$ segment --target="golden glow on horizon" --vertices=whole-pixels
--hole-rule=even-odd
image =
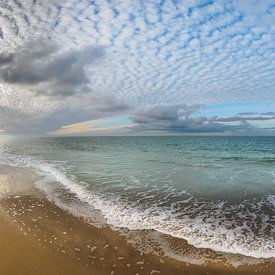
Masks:
[[[93,134],[97,135],[104,134],[112,134],[117,132],[115,131],[117,131],[121,132],[122,130],[126,131],[129,127],[133,127],[133,125],[125,124],[116,125],[110,126],[100,127],[100,124],[102,124],[114,121],[114,119],[96,119],[94,120],[89,120],[77,123],[66,125],[55,131],[47,133],[50,136],[63,136],[72,135],[89,134]]]

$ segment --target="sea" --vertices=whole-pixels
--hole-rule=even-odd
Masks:
[[[238,254],[256,258],[275,258],[275,137],[174,136],[126,137],[56,137],[11,139],[0,141],[0,163],[29,168],[40,174],[42,179],[36,182],[36,187],[43,191],[49,199],[68,211],[85,218],[90,222],[96,224],[107,224],[117,229],[140,230],[151,230],[185,240],[194,247],[211,249],[220,252]]]

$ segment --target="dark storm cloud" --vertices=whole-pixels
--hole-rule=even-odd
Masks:
[[[0,66],[2,66],[2,65],[11,63],[12,59],[12,55],[8,54],[6,54],[2,53],[1,55],[0,53]]]
[[[94,63],[104,56],[104,48],[99,46],[93,46],[85,47],[80,49],[68,50],[63,51],[61,47],[49,40],[38,40],[36,41],[30,41],[25,44],[15,52],[8,55],[0,54],[0,79],[4,82],[12,84],[22,84],[32,86],[34,91],[38,94],[64,97],[83,92],[89,92],[90,88],[88,87],[89,79],[86,75],[85,69],[90,65]]]
[[[1,129],[13,134],[33,135],[42,134],[58,129],[66,124],[81,122],[81,121],[108,116],[120,111],[124,111],[128,107],[126,103],[109,93],[93,90],[93,84],[90,79],[86,74],[87,67],[96,65],[105,55],[105,47],[93,46],[63,50],[61,46],[49,40],[38,39],[27,42],[12,53],[0,53],[0,83],[8,84],[14,91],[14,95],[8,97],[10,90],[0,90],[0,95],[4,94],[7,98],[9,102],[7,106],[0,106],[0,129]],[[25,98],[18,99],[15,90],[19,94]],[[29,104],[26,98],[29,98],[34,105]]]

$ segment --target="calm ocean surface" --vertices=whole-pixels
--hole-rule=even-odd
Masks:
[[[76,214],[94,219],[95,212],[100,213],[108,224],[118,227],[126,227],[130,229],[153,229],[177,237],[186,239],[191,244],[197,247],[211,248],[218,251],[238,253],[259,258],[275,257],[275,137],[73,137],[71,138],[48,138],[2,141],[0,146],[1,162],[8,162],[13,165],[32,168],[44,176],[43,180],[37,182],[37,186],[45,192],[49,198]]]

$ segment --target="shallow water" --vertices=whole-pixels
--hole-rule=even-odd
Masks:
[[[1,141],[1,162],[6,162],[18,166],[31,167],[45,176],[43,181],[37,182],[37,186],[47,193],[49,197],[64,207],[74,211],[78,214],[95,219],[95,209],[102,214],[106,222],[117,227],[126,227],[130,229],[153,229],[163,233],[185,239],[196,247],[211,248],[217,251],[236,253],[259,258],[275,257],[275,137],[75,137],[73,138],[44,138]]]

